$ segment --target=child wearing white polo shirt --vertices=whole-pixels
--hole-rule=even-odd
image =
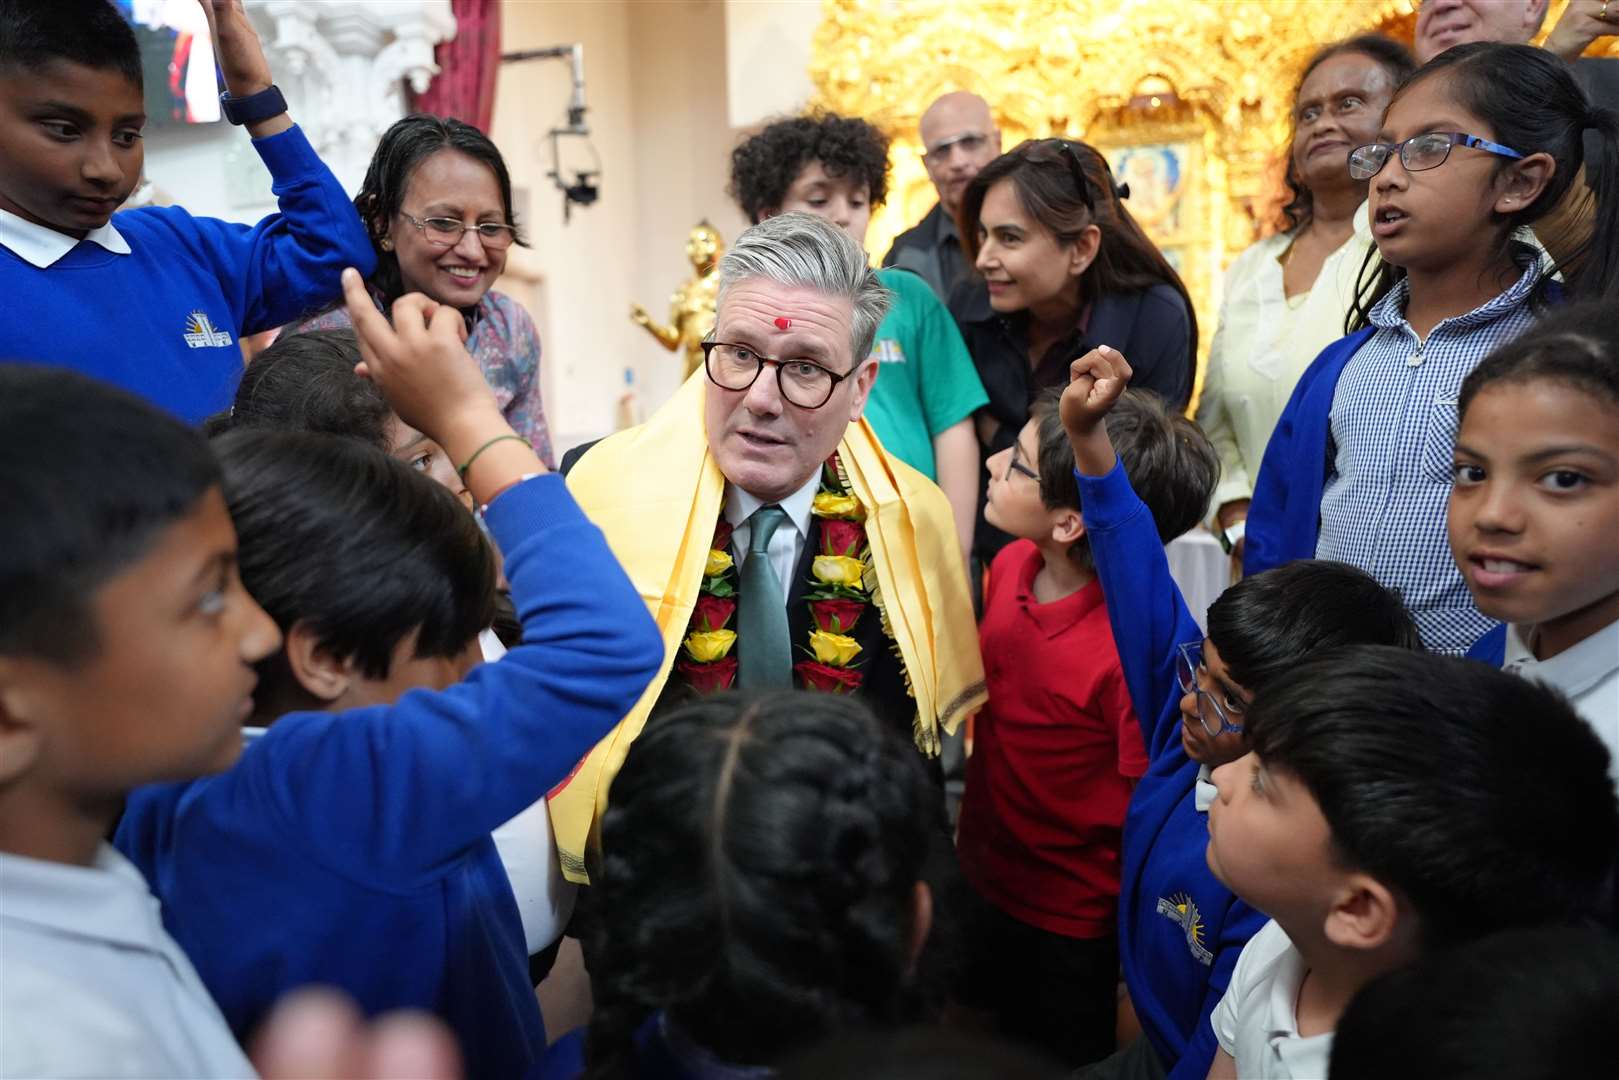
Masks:
[[[1434,950],[1453,947],[1506,928],[1572,922],[1600,911],[1619,840],[1619,808],[1604,746],[1559,694],[1480,664],[1380,646],[1352,646],[1304,664],[1258,693],[1246,714],[1250,753],[1213,771],[1218,796],[1209,811],[1208,866],[1225,885],[1274,920],[1250,940],[1211,1019],[1220,1047],[1208,1076],[1253,1080],[1325,1078],[1338,1019],[1361,986]]]
[[[0,520],[9,524],[0,552],[0,1022],[0,1077],[250,1076],[251,1067],[191,964],[164,928],[157,901],[139,872],[104,840],[129,790],[141,784],[193,777],[228,768],[237,759],[256,677],[253,665],[279,647],[280,631],[243,589],[235,568],[236,539],[221,491],[219,466],[202,437],[148,403],[69,371],[0,364]]]
[[[1619,325],[1609,305],[1592,302],[1565,307],[1489,357],[1465,380],[1457,399],[1461,416],[1448,518],[1451,552],[1481,612],[1509,624],[1483,639],[1472,655],[1561,690],[1601,737],[1613,756],[1619,781],[1619,543]]]

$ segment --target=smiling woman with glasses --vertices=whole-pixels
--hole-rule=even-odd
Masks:
[[[1324,46],[1308,61],[1294,90],[1291,114],[1292,133],[1284,148],[1283,202],[1269,221],[1275,231],[1238,254],[1226,272],[1218,328],[1212,339],[1196,419],[1219,450],[1223,470],[1205,522],[1240,558],[1248,508],[1265,449],[1298,380],[1315,356],[1339,337],[1355,296],[1355,275],[1373,241],[1364,210],[1368,181],[1346,166],[1352,149],[1374,141],[1381,117],[1397,86],[1416,69],[1404,45],[1378,34],[1366,34]]]
[[[396,122],[381,139],[354,203],[371,235],[378,268],[367,283],[380,308],[387,310],[403,294],[415,291],[462,311],[468,326],[467,347],[479,364],[513,430],[530,442],[548,465],[555,465],[541,398],[540,341],[532,318],[516,300],[491,289],[504,270],[510,247],[525,244],[520,224],[513,218],[510,176],[499,150],[482,132],[457,120],[416,114]],[[336,329],[350,325],[341,305],[305,322],[299,329]]]

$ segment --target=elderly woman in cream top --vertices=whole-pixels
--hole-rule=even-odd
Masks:
[[[1362,263],[1371,247],[1369,224],[1363,209],[1367,186],[1350,178],[1346,162],[1351,149],[1374,141],[1382,115],[1397,85],[1414,69],[1406,48],[1379,35],[1365,35],[1324,47],[1307,65],[1296,95],[1287,184],[1294,198],[1283,211],[1289,227],[1241,252],[1228,270],[1218,328],[1213,339],[1197,418],[1220,454],[1223,475],[1211,503],[1210,526],[1237,545],[1265,447],[1299,377],[1325,346],[1342,336]]]

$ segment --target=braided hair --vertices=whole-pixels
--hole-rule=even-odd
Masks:
[[[929,848],[934,791],[914,750],[884,729],[866,707],[844,696],[790,692],[759,695],[717,694],[653,720],[633,745],[614,782],[602,828],[602,858],[596,873],[603,911],[592,969],[595,1008],[587,1039],[588,1077],[618,1077],[631,1073],[634,1034],[646,1018],[661,1010],[694,1043],[730,1064],[765,1064],[845,1028],[898,1025],[912,1012],[911,974],[919,931],[917,897]]]

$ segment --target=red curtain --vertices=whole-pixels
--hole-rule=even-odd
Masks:
[[[412,107],[415,111],[460,119],[488,134],[492,119],[501,44],[501,23],[500,0],[452,0],[452,10],[457,22],[456,37],[436,46],[435,59],[441,70],[424,94],[412,96]]]

